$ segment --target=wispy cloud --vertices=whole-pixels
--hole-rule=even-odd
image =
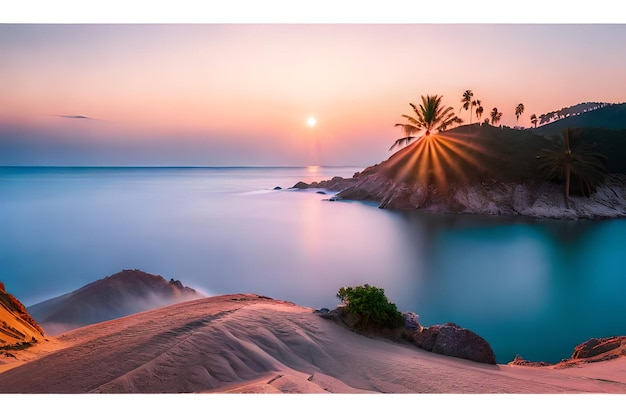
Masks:
[[[55,116],[64,118],[77,119],[87,119],[92,120],[92,118],[86,116],[80,115],[55,115]]]

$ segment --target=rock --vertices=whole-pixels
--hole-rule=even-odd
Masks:
[[[574,351],[570,359],[588,359],[596,357],[619,349],[626,344],[626,336],[620,336],[617,337],[593,338],[575,347]],[[617,354],[623,354],[626,348],[618,352],[613,352]]]
[[[429,351],[440,354],[487,364],[496,364],[496,358],[488,342],[477,334],[467,329],[462,328],[454,323],[447,323],[443,325],[434,325],[415,333],[413,337],[413,341],[415,345]]]
[[[277,186],[272,189],[274,190],[281,190],[283,189],[279,186]]]
[[[15,347],[26,347],[45,338],[44,332],[41,326],[31,315],[24,305],[14,296],[6,291],[4,284],[0,282],[0,347],[6,348]]]
[[[321,190],[319,191],[318,191],[315,193],[324,195],[327,193]]]
[[[354,186],[351,186],[344,190],[339,193],[335,198],[335,200],[339,200],[343,199],[350,200],[377,200],[369,192],[362,188]]]
[[[428,351],[432,351],[439,333],[439,325],[434,325],[429,327],[421,329],[421,331],[415,332],[413,336],[413,343],[418,347]]]
[[[413,330],[420,330],[422,327],[419,322],[419,315],[418,315],[413,312],[406,312],[401,314],[404,321],[404,325],[406,329]]]
[[[513,361],[509,362],[508,365],[519,366],[538,367],[547,366],[551,366],[552,364],[545,362],[533,362],[525,359],[519,355],[516,355]]]
[[[379,202],[379,208],[399,210],[411,210],[418,209],[431,212],[497,215],[516,215],[537,218],[576,219],[590,219],[626,217],[626,175],[617,173],[608,174],[604,182],[588,197],[570,195],[570,208],[565,207],[562,192],[562,185],[546,181],[504,182],[500,180],[492,179],[460,184],[452,184],[447,191],[438,189],[434,184],[421,185],[408,179],[398,178],[389,167],[389,162],[393,157],[381,164],[369,167],[347,179],[339,177],[309,184],[298,182],[292,189],[318,188],[338,192],[330,201],[350,200]]]
[[[302,181],[300,181],[295,184],[295,185],[290,188],[295,189],[305,189],[310,188],[310,185],[307,184]]]

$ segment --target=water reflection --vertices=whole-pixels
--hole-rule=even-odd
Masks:
[[[622,236],[626,229],[625,220],[596,222],[528,221],[495,217],[431,215],[420,213],[397,213],[411,232],[405,235],[406,244],[426,248],[421,259],[426,265],[427,272],[414,298],[413,308],[419,312],[425,324],[453,321],[476,331],[491,342],[500,361],[509,361],[518,353],[530,360],[558,361],[570,355],[574,346],[591,337],[609,336],[626,332],[626,326],[614,317],[622,317],[626,310],[618,300],[625,288],[625,278],[621,262],[626,253]],[[403,303],[410,302],[407,296]]]

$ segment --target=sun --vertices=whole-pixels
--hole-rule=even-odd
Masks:
[[[316,118],[313,116],[309,116],[306,122],[309,127],[312,128],[316,126],[317,122]]]

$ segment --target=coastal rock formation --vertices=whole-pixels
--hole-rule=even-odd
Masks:
[[[450,185],[447,193],[441,193],[432,185],[426,187],[404,182],[398,182],[388,176],[377,166],[372,166],[351,178],[342,179],[335,178],[306,185],[299,183],[297,188],[322,188],[337,192],[331,201],[350,200],[378,202],[380,208],[403,210],[421,209],[425,211],[464,214],[509,215],[519,215],[538,218],[573,219],[613,218],[626,217],[626,174],[610,174],[590,197],[570,196],[569,208],[564,205],[562,185],[548,182],[539,182],[529,181],[517,183],[513,182],[508,183],[491,180],[460,185]]]
[[[593,338],[575,347],[571,359],[589,359],[604,360],[608,358],[612,358],[626,355],[626,336],[621,336],[617,337]]]
[[[496,358],[488,342],[477,334],[467,329],[462,328],[454,323],[447,323],[442,325],[433,325],[415,332],[413,335],[413,341],[415,345],[425,350],[440,354],[483,363],[492,364],[496,364]]]
[[[600,117],[600,110],[594,111],[596,122],[577,116],[570,119],[567,127],[578,127],[574,137],[588,145],[600,155],[605,156],[606,175],[602,174],[602,182],[594,183],[595,189],[588,197],[577,195],[581,188],[576,175],[571,176],[571,190],[567,207],[564,200],[564,183],[546,181],[546,168],[538,161],[539,156],[559,144],[560,138],[550,138],[533,129],[500,129],[487,124],[460,127],[430,137],[425,148],[423,140],[415,140],[383,161],[354,174],[352,178],[334,178],[309,184],[300,182],[292,187],[298,189],[311,188],[324,189],[336,193],[330,200],[356,200],[377,202],[380,208],[399,210],[420,210],[441,213],[526,216],[535,218],[582,219],[626,217],[626,147],[623,140],[626,136],[626,129],[588,128],[583,126],[623,126],[623,115],[626,110],[626,104],[605,107],[612,117]]]
[[[521,355],[516,355],[513,361],[509,362],[508,365],[517,366],[541,367],[546,366],[552,366],[553,364],[546,362],[541,361],[539,362],[535,362],[524,359]]]
[[[44,339],[44,331],[31,316],[21,302],[12,295],[6,292],[4,284],[0,281],[0,348],[8,348],[26,345]],[[8,352],[4,355],[10,355]]]
[[[576,346],[570,358],[562,361],[556,364],[552,364],[544,362],[534,362],[525,360],[518,355],[509,365],[518,366],[529,366],[533,367],[544,366],[550,366],[557,369],[562,369],[586,363],[600,362],[615,359],[626,356],[626,336],[612,336],[614,337],[592,338]]]
[[[109,320],[143,311],[180,302],[204,297],[204,295],[191,288],[185,286],[177,280],[166,281],[163,277],[138,270],[125,270],[87,285],[77,290],[37,304],[28,308],[31,314],[49,334],[54,335],[79,327],[95,323]]]

